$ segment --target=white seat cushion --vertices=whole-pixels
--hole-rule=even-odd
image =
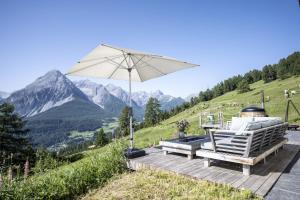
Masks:
[[[232,117],[232,120],[230,130],[237,131],[238,131],[242,128],[240,127],[243,127],[245,123],[253,121],[253,117]]]

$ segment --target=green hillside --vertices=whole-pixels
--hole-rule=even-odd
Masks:
[[[44,145],[46,147],[59,143],[67,139],[67,133],[74,131],[93,131],[102,126],[104,119],[111,116],[105,113],[103,109],[96,105],[88,101],[85,101],[78,99],[73,100],[73,101],[66,103],[61,106],[53,108],[49,110],[34,116],[26,119],[27,121],[27,127],[30,131],[29,135],[31,140],[34,144]]]
[[[175,122],[186,118],[191,124],[190,128],[188,130],[188,135],[197,134],[202,134],[205,132],[201,129],[199,129],[199,114],[202,112],[215,112],[216,114],[221,110],[224,114],[225,122],[231,119],[232,116],[237,116],[241,109],[249,105],[260,105],[260,91],[264,89],[265,97],[269,96],[270,100],[264,104],[268,115],[271,116],[278,116],[284,118],[287,101],[284,96],[284,89],[296,90],[297,94],[291,98],[296,105],[300,110],[300,90],[299,86],[300,82],[300,77],[292,77],[284,80],[278,80],[268,83],[263,83],[263,81],[259,81],[251,85],[251,91],[243,94],[239,94],[235,91],[229,92],[221,96],[206,102],[202,102],[189,109],[186,110],[164,121],[159,125],[155,127],[151,127],[139,130],[135,134],[135,140],[136,146],[141,147],[157,144],[161,138],[166,139],[171,138],[176,131],[176,127]],[[295,111],[290,109],[289,122],[300,124],[300,119]]]

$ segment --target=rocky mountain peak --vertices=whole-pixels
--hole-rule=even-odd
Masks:
[[[45,75],[38,78],[32,83],[28,85],[24,88],[13,93],[5,100],[11,103],[15,106],[17,112],[24,116],[32,116],[50,109],[54,107],[59,106],[67,102],[77,99],[88,100],[87,96],[83,93],[64,75],[60,72],[56,70],[52,70],[45,74]]]

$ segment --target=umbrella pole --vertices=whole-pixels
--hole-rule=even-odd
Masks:
[[[133,149],[133,126],[132,128],[133,114],[132,104],[131,93],[131,72],[132,68],[130,68],[128,69],[129,75],[129,97],[130,101],[129,103],[130,109],[130,114],[129,112],[130,116],[130,148]]]

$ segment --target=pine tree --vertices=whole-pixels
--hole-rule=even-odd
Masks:
[[[130,131],[129,127],[130,123],[130,115],[129,117],[130,111],[130,109],[127,105],[122,111],[119,117],[119,124],[120,130],[123,134],[122,135],[124,136],[129,135],[129,131]]]
[[[7,103],[0,105],[0,162],[9,158],[12,163],[9,164],[24,164],[28,157],[32,160],[34,157],[34,153],[28,142],[27,137],[28,130],[24,128],[25,124],[22,120],[18,115],[14,113],[14,106]]]
[[[237,87],[238,93],[244,93],[250,91],[250,88],[248,83],[246,79],[244,80],[243,80],[240,82],[239,83]]]
[[[159,101],[155,98],[150,97],[146,105],[145,116],[145,122],[146,126],[152,126],[158,123],[160,123],[159,122],[161,118],[161,113]]]
[[[101,128],[100,131],[96,132],[96,145],[100,147],[104,146],[104,145],[108,144],[108,138],[107,138],[105,133],[104,132],[103,128]]]

